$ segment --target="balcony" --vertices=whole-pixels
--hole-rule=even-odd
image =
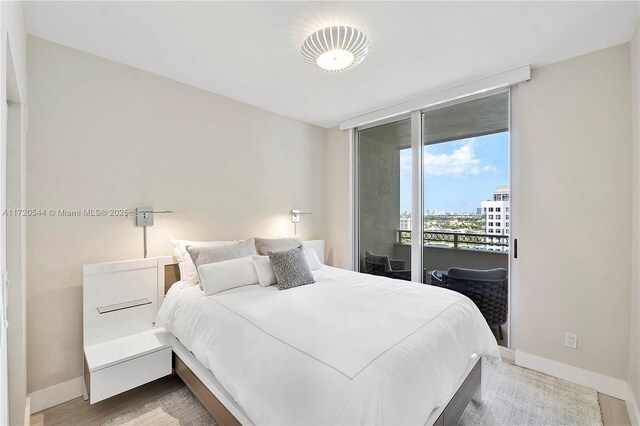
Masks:
[[[429,246],[433,246],[457,249],[483,250],[508,252],[509,246],[509,235],[465,233],[438,231],[425,231],[423,239],[425,247]],[[412,231],[408,230],[397,230],[397,241],[401,244],[411,245],[411,239]]]
[[[505,235],[461,233],[441,231],[424,231],[423,267],[428,271],[437,269],[446,270],[450,267],[459,267],[477,269],[508,268],[509,258],[508,254],[509,246],[509,236]],[[394,246],[394,258],[405,260],[407,265],[411,265],[411,231],[403,230],[397,230],[397,241]]]

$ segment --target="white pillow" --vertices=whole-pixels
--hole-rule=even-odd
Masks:
[[[321,268],[322,264],[317,255],[316,251],[312,248],[305,248],[307,249],[303,249],[307,262],[308,263],[311,270],[316,270]]]
[[[254,263],[260,285],[263,287],[268,287],[268,286],[276,284],[277,282],[275,275],[268,256],[254,255],[253,254],[252,259]]]
[[[221,262],[205,264],[201,265],[198,270],[200,275],[202,286],[206,295],[212,295],[229,289],[258,283],[258,278],[254,264],[250,256],[239,258]]]
[[[198,273],[195,265],[186,249],[186,246],[224,246],[234,244],[238,242],[238,240],[230,241],[219,241],[203,242],[184,240],[179,240],[169,237],[173,246],[175,256],[177,257],[181,277],[181,281],[193,283],[198,283],[199,281]]]

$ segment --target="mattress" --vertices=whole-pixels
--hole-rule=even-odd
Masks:
[[[213,374],[255,424],[424,424],[434,410],[446,403],[466,370],[474,353],[499,361],[499,351],[493,335],[475,304],[465,296],[445,289],[324,266],[313,273],[317,283],[282,291],[275,286],[264,288],[258,285],[244,286],[206,297],[198,286],[178,282],[169,290],[158,314],[158,325],[170,331]]]

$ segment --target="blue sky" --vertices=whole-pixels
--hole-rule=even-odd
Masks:
[[[424,209],[444,210],[448,212],[475,212],[480,205],[480,201],[490,199],[496,186],[509,184],[508,167],[508,132],[496,134],[431,145],[424,147]],[[411,153],[409,149],[401,151],[401,196],[400,203],[401,211],[411,211]]]

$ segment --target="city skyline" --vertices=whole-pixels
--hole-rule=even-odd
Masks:
[[[451,213],[475,213],[482,200],[490,200],[496,187],[508,185],[509,181],[508,163],[508,131],[496,134],[465,139],[425,146],[423,163],[424,177],[423,185],[424,191],[424,210]],[[400,212],[411,212],[411,150],[407,149],[400,152],[401,173],[400,178]]]
[[[428,211],[424,212],[423,221],[426,245],[433,245],[453,247],[463,247],[469,249],[478,249],[503,252],[509,251],[510,217],[510,192],[508,186],[498,186],[493,193],[492,199],[480,201],[481,206],[474,213],[451,213]],[[409,244],[411,240],[412,216],[410,212],[404,211],[399,214],[399,241],[404,244]],[[461,242],[440,237],[429,237],[429,235],[456,235],[450,233],[463,234],[465,239]]]

